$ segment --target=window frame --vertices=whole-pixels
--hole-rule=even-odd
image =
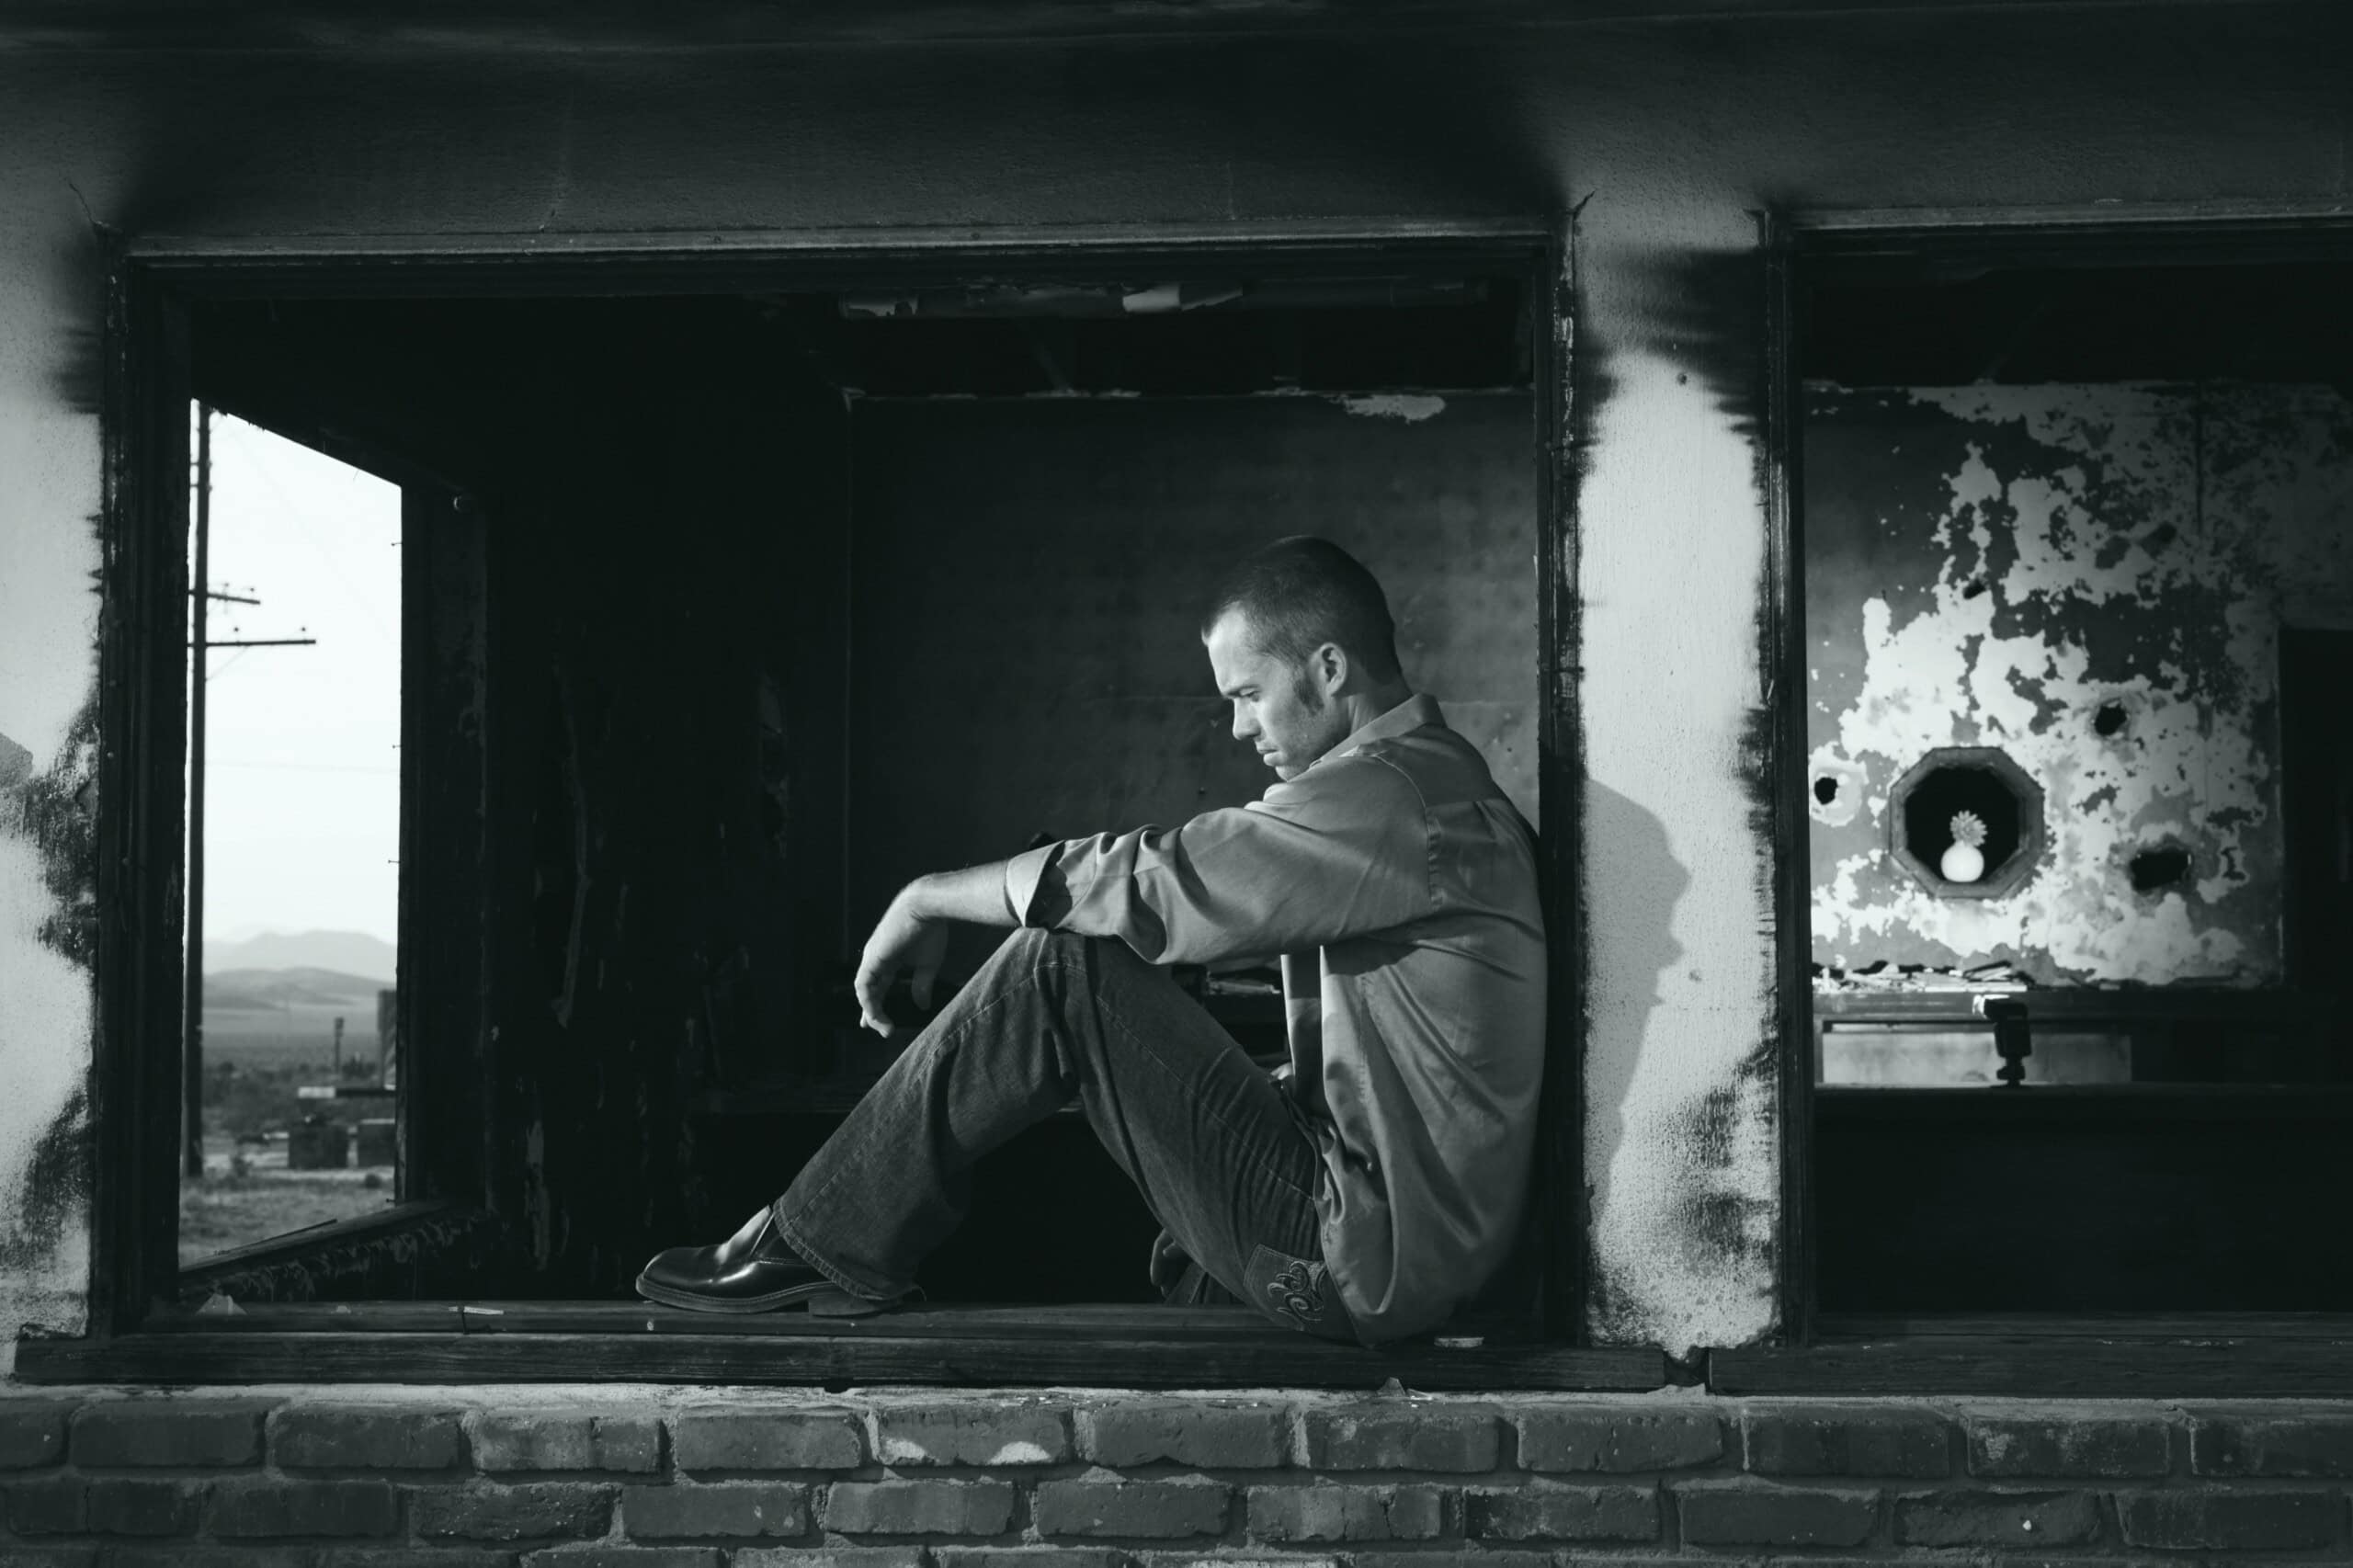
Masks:
[[[1904,210],[1783,209],[1759,215],[1764,275],[1765,486],[1769,521],[1765,665],[1777,689],[1773,753],[1781,1028],[1779,1067],[1782,1162],[1780,1332],[1761,1345],[1711,1352],[1709,1385],[1727,1394],[2046,1394],[2059,1390],[2087,1397],[2353,1393],[2353,1313],[2292,1312],[1957,1313],[1825,1320],[1818,1303],[1813,1142],[1816,1048],[1822,1022],[1813,997],[1804,578],[1802,288],[1810,268],[1829,262],[1946,266],[1972,262],[2077,267],[2353,259],[2353,219],[2336,208],[2147,206],[2127,210],[2107,204],[2086,207]],[[2297,1012],[2296,998],[2273,997],[2256,1011]],[[2213,1005],[2203,994],[2183,999],[2186,1010]]]
[[[90,1331],[83,1338],[25,1340],[17,1370],[26,1381],[581,1377],[624,1375],[736,1381],[1086,1381],[1370,1386],[1400,1375],[1428,1387],[1652,1389],[1666,1378],[1658,1350],[1591,1347],[1583,1321],[1582,899],[1579,890],[1575,456],[1582,445],[1571,222],[1558,217],[1434,223],[739,237],[584,237],[553,253],[529,237],[215,243],[117,240],[107,256],[100,725],[107,741],[101,776],[96,1204]],[[451,629],[433,621],[433,576],[467,568],[422,531],[404,562],[401,1138],[414,1175],[389,1212],[267,1242],[180,1270],[176,1247],[186,668],[177,609],[188,591],[185,438],[191,384],[189,301],[258,297],[540,296],[1000,282],[1029,269],[1125,275],[1136,270],[1369,263],[1409,272],[1506,265],[1526,277],[1532,337],[1541,810],[1552,985],[1543,1119],[1530,1227],[1544,1237],[1540,1318],[1525,1343],[1362,1350],[1154,1309],[1037,1309],[1044,1337],[1001,1314],[961,1309],[835,1325],[756,1320],[662,1329],[633,1303],[353,1302],[343,1308],[258,1307],[232,1320],[160,1310],[188,1284],[309,1259],[422,1227],[477,1224],[493,1201],[477,1140],[446,1134],[466,1113],[411,1089],[483,1063],[481,895],[432,881],[435,837],[462,832],[464,812],[423,802],[424,738],[466,662],[436,671],[443,688],[413,678],[421,649]],[[404,484],[404,537],[434,505],[436,476],[403,472],[316,439],[318,448]],[[413,956],[428,918],[459,931],[423,975]],[[481,737],[454,759],[479,784]],[[529,1336],[474,1332],[512,1316]]]

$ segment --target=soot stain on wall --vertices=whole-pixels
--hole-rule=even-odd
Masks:
[[[2097,385],[1812,392],[1807,441],[1811,777],[1861,774],[1865,808],[1843,824],[1813,813],[1814,959],[1840,970],[1882,961],[1961,966],[2005,959],[2041,982],[2266,983],[2280,973],[2276,674],[2279,626],[2291,615],[2342,614],[2353,597],[2353,562],[2343,541],[2353,509],[2353,404],[2315,387]],[[2052,833],[2034,877],[2006,898],[1944,901],[1905,878],[1884,849],[1888,787],[1926,752],[1942,745],[1996,745],[2044,787]],[[2128,870],[2138,856],[2172,847],[2195,869],[2157,886],[2135,887]]]
[[[47,768],[35,772],[28,750],[0,736],[0,835],[30,843],[48,903],[32,933],[40,946],[85,977],[92,972],[97,933],[96,807],[97,711],[93,702],[77,713],[59,754]],[[83,1247],[94,1182],[95,1141],[86,1084],[73,1085],[25,1147],[11,1183],[16,1199],[0,1216],[0,1270],[21,1314],[38,1311],[44,1280],[74,1271],[71,1259]]]
[[[41,943],[85,971],[94,964],[97,938],[96,778],[98,746],[96,704],[85,706],[69,729],[63,753],[48,770],[28,777],[17,788],[16,824],[38,846],[43,869],[43,882],[55,903],[38,929]]]
[[[1744,1062],[1736,1080],[1697,1096],[1673,1127],[1677,1141],[1689,1163],[1691,1176],[1670,1211],[1681,1233],[1680,1244],[1722,1270],[1724,1258],[1769,1266],[1777,1244],[1778,1205],[1769,1198],[1744,1188],[1745,1173],[1770,1150],[1774,1138],[1773,1059],[1768,1051]],[[1760,1124],[1757,1107],[1768,1108]]]
[[[23,1168],[20,1198],[0,1225],[0,1273],[22,1278],[40,1275],[74,1241],[87,1213],[93,1187],[94,1133],[86,1092],[78,1088],[33,1144]],[[0,1332],[15,1325],[0,1324]]]

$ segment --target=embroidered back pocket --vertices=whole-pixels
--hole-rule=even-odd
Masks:
[[[1260,1244],[1254,1246],[1245,1275],[1248,1303],[1274,1321],[1322,1337],[1353,1342],[1354,1331],[1324,1263],[1298,1258]]]

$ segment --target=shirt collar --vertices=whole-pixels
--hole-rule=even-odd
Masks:
[[[1435,698],[1417,693],[1360,726],[1325,754],[1326,757],[1338,757],[1374,741],[1394,737],[1426,726],[1443,726],[1444,721]]]

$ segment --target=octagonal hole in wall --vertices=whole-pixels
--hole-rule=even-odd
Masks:
[[[1949,747],[1934,750],[1909,769],[1890,791],[1890,853],[1934,895],[1957,898],[1993,898],[2007,893],[2030,877],[2044,843],[2043,796],[2040,786],[2000,749],[1990,747]],[[1965,810],[1984,824],[1984,873],[1973,881],[1957,881],[1943,876],[1939,863],[1954,841],[1952,827],[1956,816]]]
[[[2018,849],[2020,835],[2020,804],[2015,793],[1992,770],[1972,767],[1946,767],[1930,771],[1915,783],[1903,800],[1902,815],[1906,846],[1924,864],[1937,866],[1954,841],[1952,824],[1965,811],[1984,824],[1985,835],[1980,846],[1987,874],[2006,864]]]

